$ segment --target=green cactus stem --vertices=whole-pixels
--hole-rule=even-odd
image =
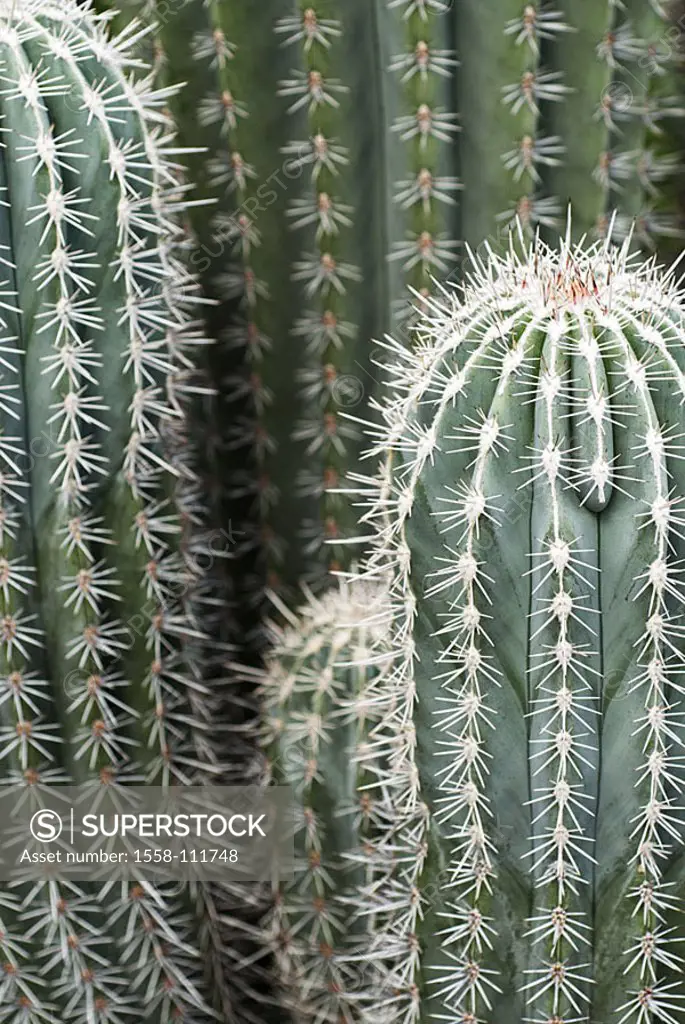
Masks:
[[[194,355],[205,342],[196,322],[197,285],[184,265],[182,221],[184,200],[173,133],[163,110],[171,92],[128,79],[135,29],[112,44],[89,8],[71,1],[13,0],[0,4],[0,105],[5,128],[0,155],[2,275],[0,321],[2,380],[0,387],[0,605],[0,757],[4,782],[23,786],[29,803],[39,807],[44,786],[70,782],[92,787],[94,800],[101,786],[198,784],[222,773],[210,728],[217,706],[203,679],[209,657],[201,623],[209,595],[201,567],[208,554],[203,531],[204,512],[186,410],[207,388],[195,368]],[[211,1014],[215,991],[226,991],[225,981],[206,971],[197,907],[204,896],[133,880],[113,889],[49,881],[8,888],[2,897],[0,1006],[2,1019],[14,1024],[115,1022],[130,1017],[159,1024]]]
[[[290,787],[298,802],[295,832],[294,879],[280,884],[267,925],[266,941],[274,950],[284,1003],[296,1021],[356,1021],[359,1001],[364,998],[365,972],[374,966],[365,960],[370,921],[356,913],[355,897],[373,878],[371,839],[384,821],[384,804],[369,792],[376,787],[383,756],[375,747],[373,729],[379,718],[378,695],[389,661],[382,644],[387,632],[383,588],[362,583],[349,589],[333,589],[317,600],[311,594],[299,617],[282,608],[287,627],[277,628],[269,664],[262,682],[264,720],[262,737],[271,781]]]
[[[348,1014],[351,1021],[422,1024],[435,1019],[487,1024],[602,1024],[677,1024],[685,1008],[683,985],[683,665],[682,608],[685,309],[674,278],[631,252],[631,242],[576,247],[569,229],[557,252],[520,236],[507,254],[478,260],[462,293],[444,292],[420,323],[416,351],[389,342],[390,395],[384,406],[384,424],[369,433],[386,462],[360,493],[376,531],[373,550],[355,586],[379,583],[387,596],[369,605],[366,623],[378,631],[376,645],[360,665],[370,671],[383,651],[385,671],[371,691],[378,718],[371,727],[378,771],[363,793],[385,810],[369,837],[346,836],[328,858],[366,855],[371,877],[353,902],[366,927],[359,956],[341,956],[353,972],[371,961],[376,969],[349,979],[349,990],[364,990]],[[300,623],[270,680],[280,729],[303,760],[307,751],[294,695],[308,690],[292,667],[296,652],[325,646],[325,628],[313,637]],[[316,785],[329,794],[340,776],[324,761],[318,764]],[[318,735],[339,742],[332,706],[318,723]],[[298,989],[305,993],[317,970],[311,953]],[[364,722],[367,695],[357,703],[357,721]],[[300,1019],[313,1022],[305,999]]]
[[[414,9],[411,3],[391,3],[381,0],[378,5],[378,29],[380,56],[386,69],[383,96],[387,118],[392,130],[387,139],[387,176],[389,241],[388,268],[394,304],[393,314],[400,324],[414,315],[414,304],[405,286],[410,286],[419,296],[426,297],[433,289],[435,276],[444,277],[452,271],[457,258],[456,221],[457,195],[462,185],[455,175],[451,153],[460,127],[451,106],[454,71],[457,64],[450,37],[450,22],[443,3]]]
[[[668,871],[684,839],[679,817],[679,669],[683,650],[678,625],[680,534],[683,308],[673,281],[613,249],[575,250],[565,241],[557,254],[538,243],[523,260],[512,254],[477,265],[462,300],[437,305],[426,325],[426,350],[397,368],[398,402],[390,406],[384,442],[393,448],[394,511],[388,511],[376,558],[394,578],[397,693],[416,729],[416,751],[407,757],[404,807],[407,833],[425,852],[405,873],[406,903],[378,936],[379,950],[401,926],[415,936],[422,955],[388,963],[388,984],[404,978],[406,1018],[417,1021],[444,1014],[498,1022],[619,1019],[625,1022],[671,1020],[682,999],[668,972],[679,969],[677,935],[658,920],[675,905],[680,881]],[[450,879],[433,905],[410,912],[413,896],[442,867]]]
[[[571,205],[574,233],[602,239],[611,223],[618,243],[631,232],[635,249],[673,256],[682,227],[676,194],[680,145],[676,131],[681,112],[674,5],[649,0],[554,2],[407,0],[288,2],[271,0],[259,10],[265,31],[256,32],[251,0],[194,0],[171,11],[165,0],[136,0],[126,8],[159,21],[153,58],[147,40],[141,39],[142,66],[155,58],[165,81],[188,81],[188,100],[171,101],[187,146],[208,145],[208,153],[183,159],[200,198],[214,197],[216,206],[191,210],[206,294],[240,304],[239,314],[217,312],[209,327],[223,339],[213,359],[224,409],[217,445],[227,469],[216,487],[234,496],[221,506],[256,557],[241,564],[240,605],[263,610],[266,590],[293,596],[303,578],[316,589],[358,554],[348,482],[360,452],[356,426],[378,394],[376,343],[389,329],[414,346],[413,320],[441,281],[461,281],[468,270],[468,250],[504,249],[515,217],[529,239],[536,230],[553,241]]]
[[[460,105],[464,135],[462,173],[464,181],[472,184],[472,201],[462,204],[462,234],[473,246],[497,232],[505,239],[516,217],[528,233],[540,226],[555,227],[563,210],[557,195],[548,195],[541,189],[542,169],[567,165],[566,147],[559,132],[548,130],[541,113],[566,106],[571,88],[566,82],[563,62],[548,69],[542,62],[542,50],[569,33],[568,21],[560,12],[513,0],[486,8],[474,1],[456,5],[456,32],[461,56]]]

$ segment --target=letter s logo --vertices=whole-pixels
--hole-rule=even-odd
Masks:
[[[34,838],[41,842],[51,842],[57,839],[60,835],[63,828],[63,824],[60,815],[55,811],[46,809],[35,812],[30,821],[30,830]]]

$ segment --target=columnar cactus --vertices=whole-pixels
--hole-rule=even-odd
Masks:
[[[453,104],[455,69],[457,63],[449,5],[441,1],[420,5],[398,2],[378,5],[378,29],[383,71],[384,101],[388,110],[387,171],[388,260],[394,319],[401,324],[413,315],[412,303],[407,301],[407,284],[424,297],[433,289],[433,277],[444,277],[454,271],[457,257],[457,198],[462,185],[456,174],[456,151],[459,120]]]
[[[370,808],[383,807],[376,833],[337,853],[366,858],[372,875],[355,902],[368,928],[354,953],[342,938],[336,953],[351,968],[373,963],[348,1019],[404,1024],[438,1020],[491,1024],[678,1023],[685,1012],[683,898],[685,894],[682,675],[685,653],[681,624],[684,492],[685,306],[673,279],[621,247],[574,248],[569,235],[555,252],[537,240],[523,257],[513,250],[478,261],[462,295],[445,292],[420,322],[416,352],[396,344],[391,364],[393,389],[374,440],[387,457],[382,474],[364,487],[377,535],[362,580],[385,580],[385,637],[376,648],[392,654],[373,696],[381,720],[373,725],[374,746],[387,760],[364,792]],[[298,717],[288,704],[289,659],[283,653],[281,730],[296,736]],[[319,786],[336,785],[330,764],[317,762]],[[369,604],[368,620],[382,635],[381,603]],[[318,727],[336,743],[335,719],[328,714]],[[357,720],[363,724],[367,699],[361,698]]]
[[[253,477],[252,451],[244,436],[251,406],[246,395],[244,329],[239,330],[239,344],[231,327],[242,302],[242,275],[236,276],[233,243],[217,242],[218,228],[236,209],[232,190],[225,189],[231,174],[225,117],[231,114],[220,102],[219,80],[224,76],[225,63],[219,36],[213,33],[212,10],[201,0],[157,7],[155,0],[114,3],[96,2],[110,37],[127,45],[130,56],[129,73],[165,95],[164,112],[172,116],[179,144],[178,168],[190,191],[183,218],[189,265],[199,280],[204,298],[202,312],[208,337],[222,336],[223,344],[212,344],[197,352],[197,361],[213,386],[211,394],[204,395],[191,411],[192,431],[203,440],[196,462],[213,520],[221,524],[212,541],[217,577],[223,577],[225,599],[235,606],[231,618],[225,615],[225,600],[210,621],[209,610],[204,623],[214,636],[217,661],[226,654],[222,642],[234,640],[239,610],[245,606],[233,586],[240,577],[249,577],[252,558],[246,563],[237,557],[246,545],[245,531],[252,500],[246,480]],[[230,494],[222,477],[226,462],[230,462],[232,487]],[[213,104],[206,103],[211,93]]]
[[[311,596],[298,617],[284,609],[287,627],[277,627],[274,647],[262,684],[264,714],[263,737],[269,776],[276,784],[289,786],[297,801],[294,875],[278,887],[266,927],[265,942],[274,952],[283,1003],[295,1020],[354,1021],[357,1003],[364,993],[363,960],[353,958],[364,954],[369,928],[367,920],[357,914],[353,896],[372,881],[374,856],[370,842],[384,821],[384,809],[379,800],[369,801],[368,790],[376,789],[384,763],[383,752],[374,746],[374,727],[380,720],[379,693],[389,665],[384,587],[362,582],[348,589],[333,589],[318,599]]]
[[[177,150],[163,109],[168,93],[129,82],[126,41],[111,45],[96,18],[73,0],[3,0],[0,4],[0,103],[4,127],[0,151],[2,271],[0,325],[2,374],[0,410],[0,605],[0,761],[3,782],[23,787],[27,801],[39,805],[44,787],[69,781],[93,788],[131,784],[178,785],[225,777],[209,732],[218,710],[204,679],[207,652],[201,626],[209,593],[204,574],[208,557],[201,490],[193,467],[195,445],[187,429],[186,408],[205,387],[194,368],[194,352],[205,342],[195,319],[196,285],[185,267],[180,227],[184,190],[177,177]],[[212,890],[182,891],[141,880],[113,886],[46,881],[6,887],[0,899],[0,1017],[14,1023],[200,1020],[216,1008],[228,1021],[234,1012],[231,983],[216,967],[224,940]]]

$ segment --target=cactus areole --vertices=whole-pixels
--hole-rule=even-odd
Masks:
[[[411,354],[394,345],[394,396],[387,402],[377,447],[391,450],[370,518],[378,524],[376,551],[369,566],[391,577],[390,629],[395,669],[386,675],[386,749],[392,749],[393,823],[376,848],[394,851],[385,880],[377,877],[359,902],[375,908],[368,949],[383,965],[370,1005],[386,1020],[556,1024],[574,1022],[637,1024],[685,1019],[682,898],[685,888],[685,718],[683,713],[685,494],[683,403],[685,396],[685,308],[673,276],[603,243],[586,250],[563,242],[556,252],[537,242],[525,253],[479,260],[460,297],[445,292],[422,320],[422,344]]]

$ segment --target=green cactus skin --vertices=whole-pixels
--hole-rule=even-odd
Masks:
[[[373,729],[382,716],[377,700],[389,665],[389,649],[382,649],[387,633],[383,587],[361,583],[348,588],[334,588],[317,599],[312,594],[298,617],[282,607],[286,627],[275,627],[273,649],[261,684],[264,716],[262,739],[271,781],[290,787],[298,803],[295,836],[294,878],[280,884],[266,928],[265,942],[274,950],[282,992],[282,1002],[298,1024],[315,1020],[349,1022],[358,1019],[357,1006],[364,993],[371,920],[356,913],[356,895],[372,881],[378,858],[371,845],[374,836],[386,825],[383,802],[368,793],[376,790],[384,756],[375,745]]]
[[[462,204],[462,233],[471,246],[492,235],[497,225],[506,234],[517,216],[528,233],[540,226],[555,226],[563,209],[556,195],[546,195],[541,187],[542,168],[566,165],[566,147],[560,134],[549,132],[541,122],[543,111],[552,117],[551,109],[557,106],[565,109],[570,94],[561,65],[548,70],[542,65],[541,52],[543,45],[569,33],[568,21],[556,12],[541,13],[535,5],[525,5],[513,0],[486,8],[475,0],[468,0],[456,7],[456,37],[461,55],[460,86],[462,123],[465,143],[462,149],[462,180],[472,183],[472,199]]]
[[[1,611],[0,754],[3,782],[25,786],[27,800],[39,807],[43,787],[69,781],[93,787],[140,783],[168,786],[224,777],[214,745],[219,711],[204,678],[209,655],[201,624],[211,595],[202,573],[208,557],[203,506],[185,410],[206,390],[193,356],[205,343],[196,321],[197,285],[185,267],[183,233],[184,190],[178,179],[178,152],[164,109],[171,93],[128,78],[135,31],[112,45],[89,8],[69,0],[4,0],[0,7],[0,102],[4,127],[0,157],[2,270],[0,332],[2,354],[0,516]],[[220,944],[229,924],[199,917],[213,905],[211,889],[180,892],[141,880],[110,887],[49,882],[7,887],[0,898],[0,1017],[11,1024],[113,1024],[130,1018],[154,1023],[207,1020],[219,1005],[226,1021],[235,1019],[229,982],[211,969],[210,945]]]
[[[236,193],[224,187],[231,176],[227,131],[231,110],[219,102],[221,78],[225,78],[225,61],[219,31],[213,22],[213,9],[202,0],[156,5],[155,0],[131,0],[125,3],[97,0],[96,9],[107,16],[109,33],[113,38],[133,36],[131,71],[140,79],[152,75],[156,88],[183,86],[169,93],[168,104],[181,150],[179,161],[189,188],[185,222],[189,265],[200,281],[205,299],[202,311],[207,335],[220,343],[209,345],[197,356],[214,387],[190,411],[195,436],[203,437],[196,471],[201,475],[212,522],[219,525],[212,540],[215,576],[226,596],[213,616],[208,608],[204,628],[214,636],[217,661],[225,659],[226,645],[245,640],[254,628],[254,614],[241,583],[250,580],[249,595],[254,590],[255,558],[253,445],[246,439],[245,425],[253,419],[253,397],[245,370],[247,328],[243,314],[243,275],[236,275],[236,239],[216,241],[222,224],[236,216]],[[231,603],[233,616],[226,616],[226,604]]]
[[[253,455],[250,468],[229,480],[229,491],[251,502],[250,513],[239,526],[246,549],[260,549],[262,557],[248,578],[247,600],[260,605],[266,584],[278,593],[303,577],[313,583],[346,559],[347,549],[323,546],[353,528],[347,503],[336,493],[348,461],[356,452],[358,429],[337,414],[350,399],[345,387],[360,385],[351,372],[364,373],[369,353],[357,353],[352,342],[360,330],[366,338],[379,331],[378,304],[349,295],[361,272],[350,262],[349,253],[361,249],[365,280],[373,282],[384,253],[368,243],[365,227],[375,219],[366,183],[359,181],[359,196],[351,195],[343,172],[363,144],[352,131],[352,122],[337,113],[345,91],[361,96],[369,81],[319,92],[307,84],[324,72],[329,82],[349,58],[345,48],[336,44],[340,33],[325,11],[310,25],[305,4],[295,18],[286,18],[280,1],[262,9],[262,16],[275,30],[255,38],[252,6],[214,0],[197,13],[193,47],[206,91],[198,110],[203,125],[219,125],[223,144],[212,151],[203,178],[218,200],[213,242],[207,246],[206,262],[230,249],[234,265],[222,274],[212,265],[219,294],[242,297],[241,314],[222,335],[230,348],[243,354],[244,364],[223,380],[222,393],[250,401],[229,425],[227,451],[243,450]],[[171,45],[179,33],[176,15],[161,19],[159,32],[172,70]],[[333,139],[334,160],[312,147],[317,137]],[[180,127],[185,140],[194,138],[195,123],[188,112]],[[364,215],[364,226],[349,219],[351,199]],[[365,5],[349,4],[348,21],[354,25]],[[337,520],[347,512],[347,529]]]
[[[367,930],[350,956],[341,937],[339,959],[350,969],[349,990],[363,992],[342,1019],[389,1024],[426,1024],[431,1020],[491,1024],[605,1024],[678,1024],[685,1010],[683,975],[683,818],[682,607],[685,309],[674,279],[623,246],[575,247],[570,228],[558,251],[519,238],[507,254],[478,261],[463,293],[445,292],[419,324],[416,351],[389,342],[391,392],[372,437],[387,461],[361,494],[376,531],[372,554],[351,588],[376,583],[388,596],[362,602],[377,639],[359,672],[383,652],[385,672],[357,707],[361,724],[371,703],[378,717],[368,732],[378,757],[376,778],[363,791],[370,805],[382,808],[373,834],[329,853],[330,860],[364,854],[371,873],[354,903]],[[270,703],[279,728],[303,764],[313,743],[323,746],[315,781],[330,815],[341,777],[336,713],[307,713],[324,673],[311,651],[326,650],[330,629],[316,607],[282,646],[270,678]],[[318,970],[314,954],[298,985],[304,994]],[[338,1020],[335,1014],[314,1016],[303,1001],[300,1020]]]
[[[240,93],[248,96],[251,114],[240,126],[255,175],[250,202],[243,203],[242,214],[249,229],[258,232],[261,244],[255,250],[255,264],[265,285],[258,319],[266,347],[258,355],[257,373],[268,391],[257,417],[262,524],[265,532],[265,573],[270,589],[287,593],[301,578],[317,587],[327,571],[346,563],[349,549],[335,542],[352,531],[349,504],[338,494],[349,463],[358,454],[358,429],[338,413],[359,399],[345,388],[359,388],[369,355],[355,346],[360,330],[367,339],[380,328],[375,302],[368,303],[360,287],[361,276],[372,283],[383,255],[374,243],[374,209],[368,194],[368,180],[348,173],[353,159],[360,162],[359,148],[369,141],[355,137],[352,103],[368,102],[369,80],[350,76],[352,35],[343,35],[333,4],[319,3],[316,13],[306,3],[291,12],[281,3],[273,2],[266,15],[275,32],[261,37],[264,56],[256,60],[252,5],[218,3],[235,49],[233,68]],[[363,4],[353,2],[346,11],[348,29],[362,21]],[[265,118],[273,119],[273,129],[264,134]],[[361,209],[365,222],[355,219]]]

